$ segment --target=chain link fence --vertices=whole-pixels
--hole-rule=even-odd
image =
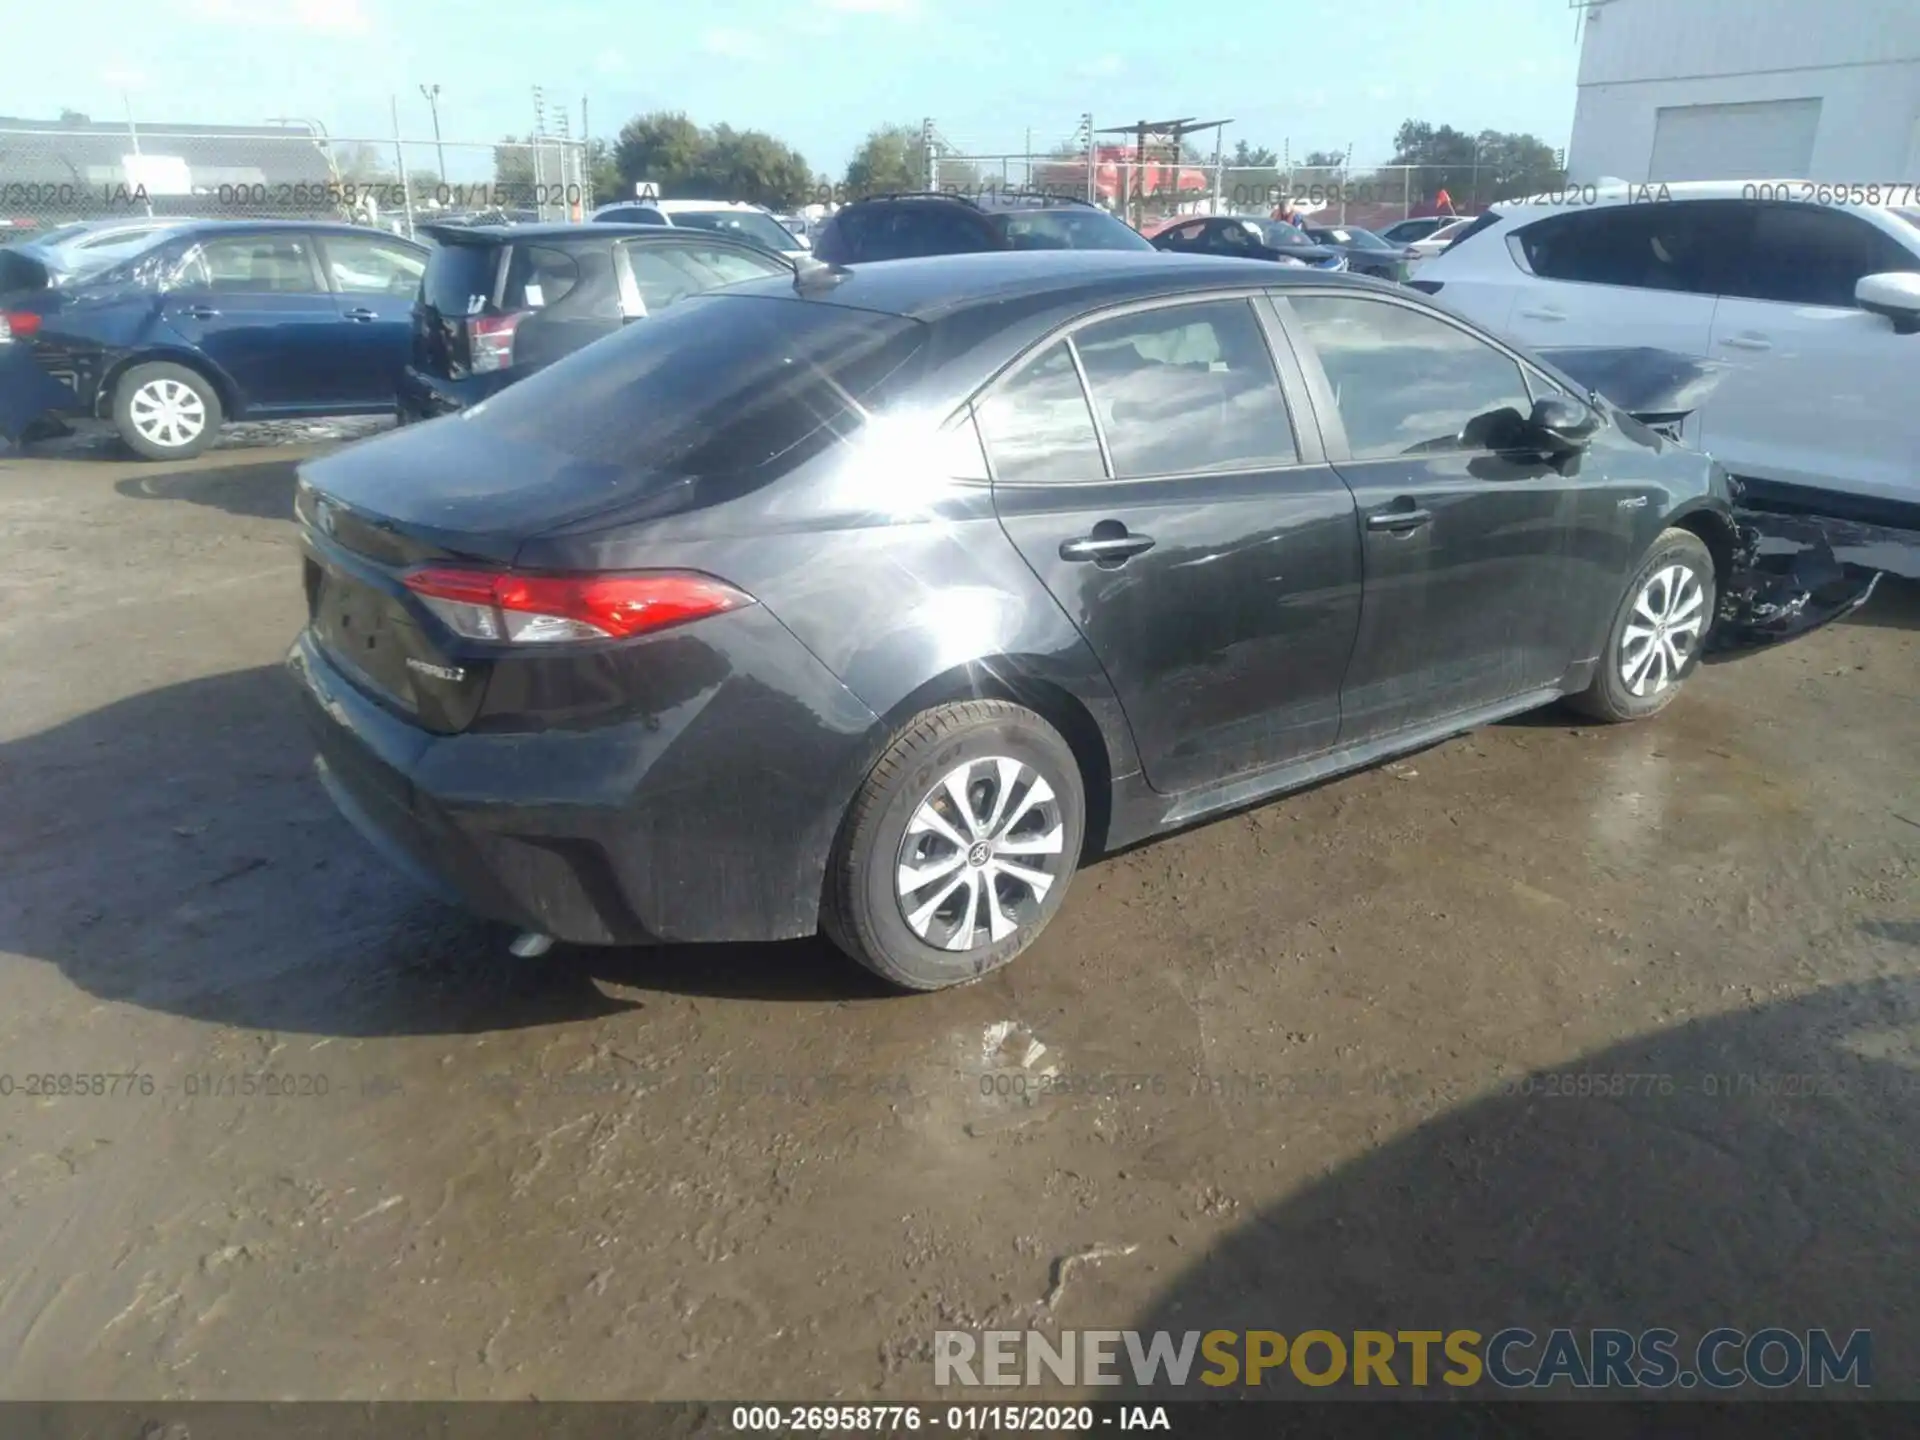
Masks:
[[[1035,153],[941,153],[928,157],[935,188],[963,194],[1026,191],[1085,199],[1144,229],[1177,215],[1210,214],[1271,215],[1284,201],[1324,223],[1377,230],[1413,217],[1447,213],[1476,215],[1499,201],[1561,184],[1559,176],[1510,177],[1491,164],[1431,165],[1378,164],[1235,166],[1194,155],[1140,160],[1132,147],[1102,146],[1092,151]]]
[[[584,143],[564,138],[492,142],[332,136],[317,125],[187,128],[0,122],[0,235],[41,233],[71,222],[145,218],[345,220],[412,235],[417,225],[435,220],[475,223],[581,220],[595,204]]]

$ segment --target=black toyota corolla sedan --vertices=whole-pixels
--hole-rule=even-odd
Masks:
[[[323,780],[342,810],[397,862],[474,910],[525,930],[524,943],[764,940],[823,932],[898,986],[931,990],[987,974],[1028,947],[1056,912],[1082,859],[1564,697],[1605,721],[1657,713],[1695,667],[1741,551],[1723,472],[1540,363],[1396,286],[1245,260],[1078,251],[949,256],[751,281],[687,299],[444,422],[380,437],[304,467],[298,494],[310,623],[289,656],[309,704]]]

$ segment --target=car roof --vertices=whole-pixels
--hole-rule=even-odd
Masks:
[[[654,209],[664,214],[710,211],[760,212],[762,207],[746,202],[715,200],[679,199],[661,200],[636,200],[629,203]]]
[[[806,298],[918,319],[929,319],[1026,300],[1107,304],[1211,289],[1340,284],[1362,289],[1381,289],[1381,283],[1347,275],[1279,267],[1262,260],[1135,250],[979,251],[839,267],[805,266],[798,284],[778,278],[739,282],[726,288],[733,293],[792,297],[797,290]]]
[[[444,242],[463,243],[475,239],[493,242],[578,239],[599,239],[616,235],[686,243],[687,235],[662,226],[610,221],[585,221],[581,222],[503,225],[425,224],[418,227]],[[698,232],[705,238],[710,238],[710,232]]]
[[[302,231],[329,234],[375,235],[412,244],[420,243],[382,228],[328,220],[286,220],[241,219],[237,220],[184,220],[175,228],[192,235],[216,235],[224,233]]]

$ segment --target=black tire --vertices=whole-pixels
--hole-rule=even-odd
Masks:
[[[1617,608],[1593,681],[1585,692],[1568,697],[1567,703],[1579,712],[1608,724],[1646,719],[1667,707],[1698,664],[1718,601],[1713,559],[1705,544],[1688,530],[1668,529],[1663,531],[1630,581]],[[1670,631],[1674,653],[1682,660],[1676,671],[1668,658],[1652,655],[1650,670],[1638,683],[1646,693],[1638,693],[1624,672],[1632,658],[1641,655],[1646,642],[1637,634],[1630,640],[1627,630],[1648,631],[1644,613],[1636,616],[1636,607],[1645,594],[1657,603],[1664,588],[1653,582],[1677,569],[1684,570],[1701,594],[1695,605],[1684,582],[1676,581],[1686,613],[1678,618],[1681,625],[1697,614],[1700,625],[1690,632]],[[1666,683],[1654,686],[1655,672],[1666,676]]]
[[[178,460],[196,457],[216,438],[225,416],[215,387],[201,374],[186,366],[169,362],[150,362],[133,366],[119,378],[114,390],[113,418],[122,441],[138,455],[152,460]],[[181,414],[200,417],[199,429],[180,443],[167,443],[164,429],[156,429],[150,422],[144,431],[135,414],[136,399],[162,395],[177,396],[181,390],[190,393],[199,410],[188,404]]]
[[[1069,746],[1043,718],[1022,706],[1000,701],[968,701],[944,705],[917,714],[900,732],[869,773],[849,807],[829,866],[821,928],[838,947],[874,973],[905,990],[930,991],[971,982],[1007,964],[1030,945],[1056,913],[1077,866],[1084,833],[1085,799],[1080,770]],[[979,842],[962,850],[937,832],[920,828],[909,844],[908,829],[926,802],[951,821],[956,810],[949,795],[935,796],[935,788],[969,762],[979,762],[966,787],[974,810],[1020,817],[989,840],[986,860],[966,859],[910,895],[917,910],[938,896],[951,873],[963,886],[928,922],[925,937],[910,925],[898,878],[903,862],[931,850],[927,865],[934,868],[956,853],[970,858]],[[1009,862],[1050,875],[1044,894],[996,867]],[[996,758],[1026,767],[1004,788]],[[977,939],[956,950],[937,942],[957,936]],[[1056,843],[1060,847],[1034,860],[1031,846]],[[994,844],[1023,846],[1016,856],[1001,856]],[[1014,927],[996,940],[991,930],[1006,923]]]

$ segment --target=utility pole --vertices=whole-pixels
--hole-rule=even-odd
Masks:
[[[430,85],[423,83],[418,87],[429,104],[432,117],[432,126],[435,140],[439,178],[442,186],[447,184],[447,176],[437,106],[437,100],[442,88],[437,83]]]
[[[545,177],[542,151],[546,130],[546,116],[543,87],[536,85],[532,87],[535,118],[535,126],[532,141],[532,155],[534,176],[532,200],[537,219],[544,219]]]
[[[1090,203],[1097,203],[1097,154],[1092,112],[1083,112],[1079,137],[1083,143],[1086,155],[1086,200]]]

